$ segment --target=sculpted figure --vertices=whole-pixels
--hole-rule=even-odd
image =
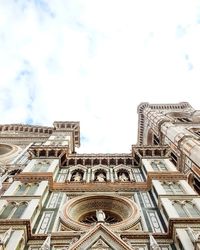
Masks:
[[[125,173],[121,173],[119,176],[119,180],[122,182],[128,181],[128,178]]]
[[[105,222],[105,217],[106,219],[105,212],[104,214],[103,210],[99,209],[100,210],[96,210],[96,217],[98,222]]]
[[[76,182],[80,182],[82,179],[82,175],[78,172],[77,171],[73,178],[74,181]]]
[[[105,182],[105,178],[106,179],[104,174],[103,173],[99,173],[97,176],[96,180],[100,182]]]

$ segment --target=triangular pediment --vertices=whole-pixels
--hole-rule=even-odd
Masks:
[[[70,246],[69,250],[118,250],[116,249],[125,250],[131,250],[130,246],[129,246],[120,238],[106,226],[102,223],[99,223],[93,228],[84,235],[75,243],[71,246]]]
[[[112,248],[110,248],[110,247],[101,237],[92,245],[91,250],[112,250]]]

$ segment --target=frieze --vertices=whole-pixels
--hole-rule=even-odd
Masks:
[[[140,182],[133,182],[127,183],[129,182],[123,183],[119,182],[113,183],[109,182],[95,183],[90,182],[90,183],[83,182],[79,183],[68,182],[66,183],[55,183],[54,181],[53,186],[53,190],[66,191],[107,191],[111,192],[118,191],[126,191],[145,190],[148,188],[147,183],[143,182],[139,183]]]

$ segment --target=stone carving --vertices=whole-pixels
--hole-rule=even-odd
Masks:
[[[111,249],[106,243],[103,239],[99,238],[97,242],[91,247],[91,250],[94,250],[92,249],[97,250],[107,250]]]
[[[98,209],[100,210],[96,210],[96,217],[98,222],[105,222],[105,218],[106,218],[105,214],[102,209]]]
[[[129,180],[125,173],[123,171],[121,174],[120,172],[119,179],[121,182],[124,182]]]
[[[105,175],[101,172],[102,173],[97,174],[96,181],[101,182],[105,182],[106,180],[106,179]]]
[[[78,170],[73,176],[72,180],[75,182],[79,182],[82,181],[82,176],[80,172]]]

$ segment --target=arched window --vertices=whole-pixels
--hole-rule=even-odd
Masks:
[[[12,202],[11,202],[7,205],[6,205],[4,209],[0,215],[0,219],[5,219],[9,217],[12,213],[14,210],[16,206],[16,203]]]
[[[81,159],[77,159],[77,164],[83,165],[83,160]]]
[[[175,210],[176,208],[176,211],[180,217],[188,217],[188,215],[184,208],[184,204],[183,204],[179,202],[174,202],[174,205],[173,203]]]
[[[156,163],[154,162],[155,161],[151,162],[151,167],[152,167],[154,171],[159,171],[159,169]]]
[[[91,160],[90,159],[86,159],[85,161],[85,165],[91,165]]]
[[[100,159],[94,159],[93,163],[94,165],[98,165],[100,163],[99,160]]]
[[[75,165],[75,163],[74,159],[69,159],[69,165]]]
[[[25,202],[23,202],[19,204],[16,210],[12,216],[12,218],[15,218],[16,219],[21,217],[26,208],[28,204]]]
[[[23,184],[19,185],[19,186],[16,192],[15,191],[15,195],[18,195],[16,196],[20,195],[19,196],[22,195],[26,192],[27,186],[26,184]]]
[[[35,172],[46,172],[48,170],[50,163],[49,161],[43,161],[38,163],[37,163],[33,166],[32,171]]]
[[[182,217],[200,217],[200,212],[196,206],[190,201],[176,201],[173,203],[174,207],[181,218]]]
[[[155,160],[151,162],[151,167],[152,167],[154,171],[167,171],[168,170],[165,163],[161,161]]]
[[[28,189],[26,193],[27,197],[28,196],[34,195],[34,194],[37,189],[39,185],[40,184],[34,183],[32,184],[30,184]]]
[[[168,194],[178,194],[176,195],[180,194],[184,194],[184,191],[179,183],[175,182],[163,182],[162,185],[167,195]]]
[[[185,205],[185,210],[186,208],[188,212],[190,216],[191,217],[200,217],[200,212],[195,205],[196,204],[194,204],[191,202],[186,202]]]
[[[35,183],[24,183],[20,185],[19,186],[19,187],[15,193],[15,195],[19,196],[22,195],[33,195],[37,189],[37,188],[39,184]]]

